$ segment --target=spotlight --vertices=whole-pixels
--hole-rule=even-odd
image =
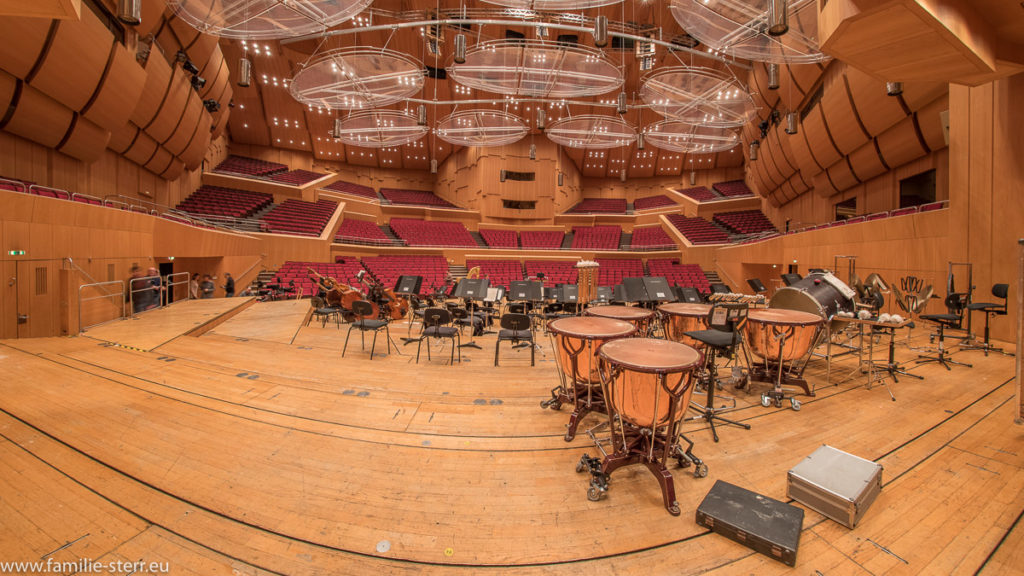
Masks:
[[[204,107],[209,111],[207,112],[213,113],[217,112],[220,108],[218,101],[213,99],[208,99],[203,101]]]
[[[531,144],[529,148],[529,158],[532,160],[536,160],[536,153],[537,149],[535,144]]]
[[[200,71],[199,70],[194,63],[187,59],[183,62],[183,70],[188,73],[195,75],[198,75]]]
[[[425,104],[419,104],[417,111],[417,124],[420,126],[425,126],[427,123],[427,112]]]
[[[903,92],[903,82],[886,82],[886,89],[888,96],[900,96]]]
[[[779,64],[772,63],[768,65],[768,88],[771,90],[775,90],[779,88]]]
[[[798,117],[797,113],[790,111],[786,116],[786,122],[785,133],[792,135],[797,134],[798,130]]]
[[[454,53],[454,62],[457,64],[461,64],[465,62],[466,56],[466,38],[464,34],[458,34],[455,36]]]
[[[608,16],[600,15],[595,18],[595,22],[593,36],[595,46],[600,48],[606,46],[608,41]]]
[[[758,151],[760,144],[758,140],[754,140],[750,142],[749,153],[750,161],[756,161],[758,158]]]
[[[194,90],[198,91],[202,89],[205,85],[207,81],[203,78],[197,75],[196,75],[191,78],[191,84]]]
[[[620,115],[627,113],[627,97],[625,92],[621,92],[618,96],[617,111]]]
[[[239,62],[238,85],[240,87],[249,87],[251,83],[251,74],[252,70],[251,63],[247,58],[241,58]]]
[[[188,57],[184,50],[178,50],[175,55],[176,61],[180,63],[185,63],[188,59]]]
[[[760,132],[761,138],[766,138],[768,133],[769,125],[769,120],[764,120],[759,123],[758,127]]]
[[[118,20],[125,24],[134,26],[141,23],[141,0],[118,0],[117,15]]]
[[[788,20],[788,0],[768,0],[768,34],[772,36],[780,36],[785,34],[789,31]]]

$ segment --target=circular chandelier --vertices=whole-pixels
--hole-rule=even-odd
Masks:
[[[392,50],[377,48],[358,47],[333,50],[324,53],[296,74],[289,86],[292,97],[304,104],[344,110],[354,110],[376,108],[398,102],[418,92],[423,86],[422,67],[408,56]]]
[[[687,123],[674,120],[665,120],[649,125],[643,130],[645,141],[656,147],[667,150],[686,153],[712,153],[721,152],[732,148],[740,143],[739,134],[735,131],[727,128],[707,126]]]
[[[620,3],[624,0],[482,0],[487,3],[513,8],[538,11],[572,11],[600,7]]]
[[[597,115],[581,115],[558,120],[550,125],[546,131],[548,138],[558,144],[572,148],[589,148],[596,149],[626,146],[632,143],[636,138],[636,133],[633,127],[624,121],[617,117]]]
[[[201,32],[226,38],[259,40],[287,38],[322,31],[353,18],[371,4],[371,0],[167,0],[168,5],[178,17]]]
[[[472,88],[509,95],[552,98],[564,98],[599,95],[614,90],[623,84],[623,77],[615,64],[600,51],[587,47],[564,43],[517,39],[480,42],[467,52],[464,63],[454,64],[447,69],[449,75],[460,84]]]
[[[674,17],[686,32],[714,50],[732,57],[772,63],[815,63],[829,58],[818,49],[816,0],[790,0],[787,4],[788,30],[780,35],[769,34],[769,6],[774,0],[672,0],[670,8]]]
[[[672,67],[656,71],[645,78],[640,91],[641,98],[655,111],[668,118],[687,123],[716,127],[737,127],[746,124],[755,113],[754,100],[735,78],[722,72],[705,68]]]
[[[528,132],[528,128],[517,116],[503,111],[493,110],[468,110],[453,113],[442,119],[437,125],[434,131],[443,140],[452,144],[467,146],[495,146],[508,144],[518,141]]]
[[[375,110],[377,111],[357,112],[337,123],[334,137],[347,145],[372,148],[381,148],[405,145],[417,140],[427,133],[428,129],[425,125],[420,125],[415,116],[396,110]]]

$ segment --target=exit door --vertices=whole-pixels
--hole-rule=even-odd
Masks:
[[[5,295],[14,295],[13,302],[8,301],[5,312],[4,333],[14,332],[9,336],[24,338],[50,336],[56,333],[50,326],[59,315],[57,294],[58,292],[57,279],[51,263],[42,261],[18,261],[13,268],[14,275],[4,279]]]

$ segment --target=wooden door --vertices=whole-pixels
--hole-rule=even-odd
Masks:
[[[18,261],[15,282],[17,294],[16,314],[17,338],[24,338],[54,336],[56,332],[51,325],[58,314],[57,308],[59,304],[57,296],[59,292],[53,264],[45,261]]]

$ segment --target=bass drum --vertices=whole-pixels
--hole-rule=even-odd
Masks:
[[[836,315],[839,311],[855,313],[855,292],[832,274],[813,273],[789,286],[778,289],[769,301],[769,308],[803,311],[815,314],[830,322],[832,333],[842,330],[849,322]]]

